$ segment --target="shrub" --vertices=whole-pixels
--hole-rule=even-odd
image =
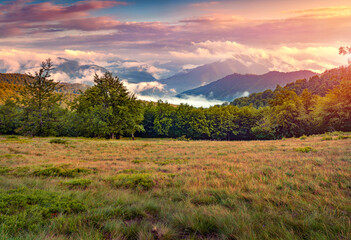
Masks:
[[[33,173],[35,176],[52,177],[75,177],[79,175],[84,175],[89,174],[93,171],[89,170],[91,169],[81,168],[68,169],[61,167],[51,167],[47,168],[34,171]]]
[[[189,141],[192,139],[190,138],[186,138],[186,135],[183,135],[177,138],[178,141]]]
[[[304,135],[300,137],[300,140],[306,140],[308,138],[306,137],[308,136]]]
[[[295,151],[303,153],[307,153],[312,151],[316,151],[311,147],[307,146],[308,147],[296,148]]]
[[[70,180],[63,182],[62,181],[62,185],[68,186],[70,188],[79,188],[86,189],[92,182],[92,180],[88,179],[72,179],[74,180]]]
[[[48,142],[50,143],[59,144],[68,144],[68,141],[64,139],[52,139]]]
[[[109,179],[109,180],[113,185],[117,187],[128,188],[137,189],[135,188],[146,190],[150,189],[154,186],[154,182],[150,174],[143,174],[140,173],[136,174],[120,174],[115,177]]]
[[[331,136],[325,136],[321,139],[324,141],[331,140],[333,140],[333,137]]]

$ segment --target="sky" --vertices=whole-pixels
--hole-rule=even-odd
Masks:
[[[33,0],[22,0],[6,1],[0,0],[0,72],[23,72],[36,68],[45,57],[63,57],[89,63],[94,63],[107,68],[114,62],[121,60],[146,67],[157,79],[169,76],[178,71],[229,58],[235,58],[248,64],[254,62],[269,63],[269,70],[286,71],[308,69],[319,72],[348,63],[349,56],[338,56],[339,46],[349,46],[351,37],[351,0],[224,0],[220,1],[202,0],[144,0],[108,1],[86,0],[79,1],[71,0],[55,0],[51,1]]]

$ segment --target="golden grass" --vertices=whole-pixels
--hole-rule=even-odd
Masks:
[[[309,239],[350,238],[351,196],[351,138],[322,141],[322,136],[311,136],[304,139],[289,139],[273,141],[178,141],[165,139],[107,140],[76,138],[65,138],[66,144],[49,143],[52,138],[8,138],[3,135],[0,139],[0,166],[13,168],[26,167],[30,169],[67,165],[71,168],[87,168],[97,170],[97,173],[86,176],[94,182],[84,190],[74,190],[100,194],[101,199],[105,197],[111,201],[105,206],[110,206],[113,202],[109,195],[129,194],[135,197],[135,204],[139,204],[146,199],[158,201],[163,213],[155,217],[137,217],[132,221],[146,221],[150,228],[145,227],[138,229],[140,235],[145,234],[151,238],[159,238],[160,232],[169,232],[169,239],[190,238],[259,239],[295,238]],[[106,179],[125,174],[144,175],[151,176],[155,184],[149,190],[117,188]],[[52,178],[46,179],[33,177],[28,170],[28,176],[17,176],[9,172],[4,175],[8,182],[0,186],[6,190],[22,184],[27,178],[47,184],[47,189],[62,191],[62,179]],[[132,226],[122,220],[121,225],[115,226],[110,238],[102,233],[101,238],[112,239],[115,233],[116,239],[128,238],[127,230]],[[208,232],[201,228],[202,215],[213,217],[213,221],[221,225]],[[225,216],[232,219],[228,222],[239,224],[230,231],[225,228]],[[295,149],[310,147],[314,150],[306,153]],[[157,230],[151,230],[156,226],[163,226]],[[111,225],[110,218],[105,223]],[[253,226],[245,226],[245,221]],[[97,229],[97,234],[103,230]],[[50,235],[52,230],[46,230]]]

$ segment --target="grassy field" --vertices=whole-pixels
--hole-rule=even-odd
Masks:
[[[152,139],[132,140],[105,140],[74,138],[30,138],[0,135],[0,239],[351,239],[351,139],[344,134],[335,134],[328,136],[317,136],[271,141],[183,141]]]

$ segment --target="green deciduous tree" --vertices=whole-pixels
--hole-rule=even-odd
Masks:
[[[286,89],[282,89],[282,90],[276,93],[274,98],[271,100],[270,104],[272,108],[272,119],[271,123],[274,130],[276,136],[281,137],[295,137],[301,135],[303,132],[303,121],[305,110],[302,102],[298,95],[294,92]]]
[[[199,139],[205,139],[210,137],[209,124],[205,114],[205,110],[202,108],[197,108],[190,106],[186,104],[180,104],[176,109],[174,119],[174,124],[172,133],[174,137],[180,137],[184,136],[188,138]]]
[[[341,131],[351,131],[351,85],[348,81],[344,81],[337,87],[332,90],[327,94],[325,98],[321,99],[317,107],[316,111],[316,115],[319,120],[320,131],[332,131],[336,130]]]
[[[211,134],[211,138],[213,139],[220,140],[229,140],[233,139],[233,136],[237,135],[239,132],[238,115],[235,114],[237,107],[230,105],[228,106],[222,106],[224,107],[216,106],[212,107],[208,109],[207,114],[207,118],[209,122],[209,126]]]
[[[95,75],[94,80],[95,85],[87,90],[79,97],[75,101],[72,106],[76,111],[79,116],[79,125],[78,130],[82,135],[95,137],[118,138],[124,135],[134,136],[135,131],[144,131],[141,123],[143,119],[142,103],[136,99],[135,95],[128,92],[125,86],[120,82],[118,77],[113,77],[112,73],[107,72],[102,76]]]

